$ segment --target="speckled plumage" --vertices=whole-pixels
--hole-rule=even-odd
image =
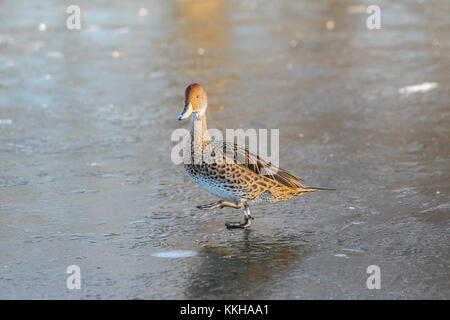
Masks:
[[[232,161],[235,163],[228,163],[226,160],[231,158],[223,151],[228,145],[223,142],[218,142],[212,143],[208,141],[202,141],[202,147],[197,147],[192,143],[192,153],[190,163],[184,165],[187,175],[197,184],[205,190],[224,200],[237,203],[248,200],[249,204],[257,202],[277,202],[286,200],[299,195],[317,190],[303,186],[298,178],[268,163],[254,157],[255,163],[252,164],[250,160],[248,164]],[[222,161],[217,161],[220,163],[208,163],[204,161],[200,164],[194,164],[194,160],[195,154],[202,156],[209,145],[211,147],[208,151],[212,150],[216,156],[219,154]],[[244,156],[252,158],[251,154],[235,145],[228,147],[236,153],[241,152]],[[263,175],[261,172],[262,167],[267,170],[274,173],[273,175]]]
[[[185,98],[185,107],[179,119],[186,119],[192,113],[192,119],[188,152],[185,155],[185,170],[188,175],[198,186],[223,200],[212,204],[198,207],[205,209],[210,209],[227,206],[238,208],[245,206],[245,223],[228,223],[226,227],[249,227],[251,223],[251,218],[248,205],[259,202],[277,202],[286,200],[296,196],[319,190],[318,188],[310,188],[303,185],[299,178],[280,168],[274,166],[238,146],[221,141],[212,141],[207,132],[206,119],[207,98],[203,89],[197,84],[192,84],[186,89]],[[212,162],[208,156],[214,159]]]

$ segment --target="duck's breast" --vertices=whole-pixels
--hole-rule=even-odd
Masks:
[[[222,176],[219,172],[219,170],[213,170],[213,172],[204,165],[185,165],[185,169],[187,174],[198,186],[216,196],[225,200],[237,202],[245,198],[245,192],[234,184],[233,181],[230,181]]]

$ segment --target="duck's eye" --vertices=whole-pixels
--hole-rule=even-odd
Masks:
[[[198,100],[199,96],[199,95],[197,95],[196,97]]]

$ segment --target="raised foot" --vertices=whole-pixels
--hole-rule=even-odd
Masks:
[[[209,210],[217,208],[222,208],[223,204],[223,201],[218,201],[213,203],[202,205],[195,206],[199,209],[204,210]]]
[[[209,210],[217,208],[231,207],[234,208],[240,208],[244,205],[241,203],[234,203],[222,200],[220,201],[219,201],[208,204],[196,206],[198,209],[205,210]]]
[[[254,218],[250,217],[250,219],[244,219],[244,222],[226,222],[225,225],[228,229],[241,228],[249,228],[251,225],[251,220]]]

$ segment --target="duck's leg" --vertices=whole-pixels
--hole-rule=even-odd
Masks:
[[[226,221],[225,226],[230,229],[233,228],[249,228],[251,225],[251,221],[253,218],[250,214],[249,206],[246,202],[244,205],[244,221],[242,222],[227,222]]]
[[[214,202],[210,204],[202,205],[197,206],[198,209],[207,210],[209,210],[217,208],[230,207],[239,209],[240,208],[244,205],[243,204],[242,202],[238,203],[228,202],[229,201],[219,200],[221,201]]]

